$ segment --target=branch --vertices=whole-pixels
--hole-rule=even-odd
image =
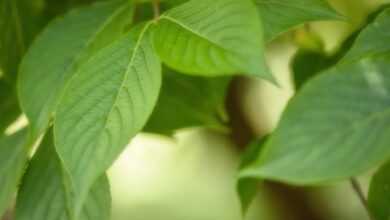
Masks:
[[[370,220],[375,220],[375,219],[372,214],[369,208],[368,203],[365,197],[365,195],[360,184],[357,179],[352,177],[351,179],[350,177],[350,181],[352,188],[358,197],[361,203],[364,207],[368,214],[370,218]]]
[[[157,20],[158,20],[158,19],[160,16],[160,0],[153,0],[152,2],[154,15],[154,19]]]

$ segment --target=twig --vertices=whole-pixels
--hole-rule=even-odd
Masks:
[[[160,16],[160,0],[154,0],[152,1],[153,7],[154,17],[155,21],[156,19],[157,21]]]
[[[350,177],[350,182],[352,187],[354,191],[358,197],[362,205],[363,205],[369,216],[370,220],[375,220],[375,219],[371,212],[369,208],[368,203],[365,197],[365,195],[359,182],[357,179],[352,177],[351,179]]]

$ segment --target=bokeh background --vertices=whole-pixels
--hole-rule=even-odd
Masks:
[[[293,30],[274,40],[267,48],[267,62],[281,85],[277,87],[267,82],[250,78],[239,78],[232,89],[235,99],[233,113],[245,126],[235,128],[238,137],[227,132],[215,131],[202,128],[190,128],[177,131],[172,137],[144,133],[136,136],[109,171],[113,199],[112,220],[312,220],[369,220],[367,214],[348,181],[313,187],[295,187],[273,182],[259,183],[259,192],[246,217],[241,216],[239,199],[236,190],[236,178],[246,132],[259,137],[270,133],[275,128],[286,104],[295,91],[291,70],[291,62],[299,47],[307,45],[310,40],[305,35],[315,36],[322,43],[327,54],[335,53],[345,39],[362,25],[367,15],[383,4],[390,3],[390,0],[330,0],[331,4],[346,17],[346,21],[329,21],[313,22]],[[358,178],[365,192],[371,176],[370,172]],[[22,117],[6,131],[11,133],[25,124],[26,120]]]
[[[235,191],[236,178],[242,147],[229,134],[198,128],[180,130],[172,137],[147,134],[142,134],[132,141],[128,148],[110,170],[113,199],[113,220],[241,220],[239,199]],[[286,104],[294,93],[291,70],[291,62],[299,47],[305,44],[301,39],[309,27],[311,35],[316,35],[323,43],[326,52],[330,54],[335,53],[346,38],[363,24],[367,15],[388,1],[378,0],[331,0],[330,3],[347,18],[345,22],[329,21],[313,22],[303,27],[299,27],[273,41],[267,48],[268,63],[280,82],[280,88],[262,80],[239,78],[235,86],[235,96],[240,98],[237,104],[242,107],[235,113],[240,114],[240,120],[244,120],[249,130],[257,136],[266,135],[274,129]],[[244,220],[369,220],[367,214],[348,181],[323,186],[309,187],[295,187],[269,182],[259,184],[259,193]],[[366,192],[371,172],[358,178],[364,190]]]

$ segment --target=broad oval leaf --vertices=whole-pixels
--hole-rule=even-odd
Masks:
[[[136,28],[124,37],[102,50],[81,67],[69,84],[60,103],[54,125],[56,147],[67,171],[69,172],[78,197],[74,204],[79,208],[85,197],[86,193],[98,176],[101,176],[117,157],[135,134],[142,129],[151,113],[157,100],[161,82],[161,67],[160,62],[152,47],[151,36],[148,28],[150,24],[141,28]]]
[[[55,150],[52,132],[48,132],[37,152],[31,161],[25,175],[17,198],[16,213],[16,220],[68,220],[73,219],[71,210],[69,208],[70,197],[72,196],[68,179],[66,173],[61,165],[61,162]],[[80,220],[110,220],[111,202],[110,189],[107,176],[103,175],[93,186],[88,194],[88,198],[83,206],[82,212]]]
[[[132,11],[128,4],[123,4],[117,1],[100,3],[87,7],[73,10],[64,16],[53,21],[43,32],[38,38],[29,50],[23,60],[20,68],[19,89],[20,102],[23,110],[30,122],[30,126],[33,140],[35,139],[46,129],[58,103],[64,88],[66,84],[78,68],[79,65],[87,60],[93,54],[122,35],[123,30],[127,24],[131,21]]]
[[[12,198],[15,194],[21,178],[23,174],[24,168],[27,162],[28,158],[28,149],[25,144],[26,138],[26,130],[22,130],[10,136],[1,136],[0,139],[0,215],[1,217],[10,204],[12,200]]]
[[[386,8],[377,16],[375,20],[365,27],[356,39],[352,47],[348,52],[342,59],[340,62],[352,62],[361,58],[367,56],[390,51],[390,44],[388,43],[390,38],[390,8]],[[375,14],[371,15],[375,17]]]
[[[266,66],[264,56],[263,33],[259,17],[254,4],[249,0],[216,0],[212,1],[204,0],[192,0],[170,10],[165,13],[160,17],[156,26],[154,35],[156,49],[163,61],[172,68],[184,73],[211,76],[242,73],[272,79],[272,76]]]
[[[265,149],[256,162],[241,172],[241,177],[252,177],[273,179],[295,184],[312,184],[341,179],[357,175],[390,158],[389,138],[390,126],[390,72],[388,67],[390,62],[390,56],[384,55],[366,58],[348,65],[341,65],[323,73],[318,77],[308,82],[289,104],[282,118],[278,127],[267,143]]]
[[[326,0],[254,0],[260,13],[261,19],[263,21],[266,41],[270,41],[271,40],[280,34],[298,25],[302,24],[306,22],[318,20],[324,20],[341,19],[342,17],[328,4]]]
[[[170,134],[176,130],[184,128],[201,126],[213,129],[223,130],[226,129],[227,119],[227,114],[225,108],[225,103],[228,87],[231,77],[226,77],[208,78],[196,76],[192,76],[181,74],[167,68],[164,68],[161,92],[156,106],[144,129],[145,132],[150,132],[166,134]]]
[[[372,214],[376,220],[390,220],[390,163],[386,163],[376,172],[371,181],[369,190],[368,199],[368,205],[370,209]]]

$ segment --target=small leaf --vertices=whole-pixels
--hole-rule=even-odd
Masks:
[[[251,178],[238,178],[237,189],[240,199],[242,212],[245,215],[250,205],[255,197],[257,193],[259,183],[257,179]],[[244,169],[256,160],[268,138],[268,135],[258,140],[253,141],[246,149],[246,150],[242,156],[241,161],[240,170]]]
[[[76,199],[74,203],[77,210],[84,200],[86,193],[98,176],[103,174],[122,151],[132,137],[142,129],[156,104],[161,82],[161,66],[159,60],[152,47],[151,36],[149,30],[150,24],[140,28],[134,28],[129,34],[102,50],[81,67],[69,84],[60,103],[54,125],[54,131],[56,139],[56,147],[60,157],[64,163],[65,168],[70,174],[76,193]]]
[[[263,34],[259,17],[254,4],[249,0],[216,0],[212,1],[206,0],[192,0],[168,11],[161,16],[156,27],[154,36],[156,49],[163,61],[169,66],[181,72],[191,74],[209,76],[214,76],[239,73],[260,76],[269,79],[273,79],[265,63],[264,55]]]
[[[364,172],[390,157],[389,139],[390,107],[390,74],[388,66],[390,62],[390,57],[385,55],[369,57],[348,65],[340,65],[320,75],[306,84],[297,95],[290,102],[283,116],[277,129],[268,141],[262,154],[257,161],[241,172],[241,177],[267,178],[300,185],[313,184],[347,178]]]
[[[79,65],[89,59],[89,57],[97,51],[121,36],[125,26],[131,21],[132,9],[131,11],[128,4],[121,4],[116,1],[112,2],[100,3],[87,7],[74,10],[68,13],[63,17],[57,19],[50,24],[38,38],[27,53],[20,67],[19,90],[21,105],[30,122],[31,132],[34,139],[38,137],[47,127],[67,83],[77,70]]]
[[[52,132],[48,132],[37,152],[32,159],[24,177],[20,190],[18,194],[16,210],[16,220],[68,220],[72,219],[68,203],[71,195],[69,184],[66,174],[61,165],[60,160],[55,150]],[[103,176],[94,184],[83,207],[80,220],[110,220],[111,201],[110,190],[107,177]]]
[[[340,62],[352,62],[361,58],[364,57],[390,51],[390,45],[388,42],[390,38],[390,8],[386,8],[388,9],[383,9],[383,13],[382,11],[375,20],[364,29],[362,31],[357,38],[354,43],[351,49],[343,58]]]
[[[11,204],[12,198],[15,194],[17,190],[17,187],[21,178],[22,177],[25,165],[28,159],[28,149],[25,144],[26,136],[26,130],[22,130],[10,136],[0,136],[0,216],[2,216],[10,204]]]
[[[17,117],[21,114],[20,111],[16,94],[14,87],[10,85],[4,81],[0,79],[0,136],[8,126],[17,119]]]
[[[376,220],[389,220],[390,218],[390,163],[386,163],[376,172],[371,181],[369,190],[368,199],[368,205],[372,213]]]
[[[267,42],[271,40],[280,34],[287,31],[292,28],[296,26],[310,21],[323,20],[341,19],[342,17],[324,0],[254,0],[260,13],[264,26],[265,34],[265,38]]]
[[[164,68],[162,87],[158,101],[153,113],[143,131],[157,133],[170,134],[174,131],[183,128],[200,126],[217,129],[223,129],[226,125],[226,117],[225,102],[227,90],[231,77],[205,78],[185,75],[177,73],[172,70]]]

